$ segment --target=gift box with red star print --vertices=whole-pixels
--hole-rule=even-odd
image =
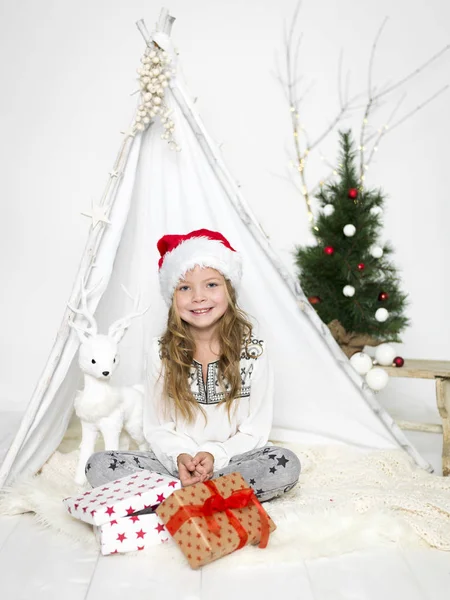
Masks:
[[[102,525],[120,517],[129,516],[139,511],[153,507],[161,503],[175,490],[181,487],[180,481],[170,476],[142,470],[129,476],[92,489],[74,497],[65,498],[63,502],[67,510],[73,517],[94,525]]]
[[[143,550],[147,547],[161,543],[172,543],[172,539],[166,530],[165,526],[155,513],[142,514],[114,519],[107,523],[99,526],[94,526],[94,531],[103,555]]]
[[[196,568],[209,563],[248,544],[258,544],[262,548],[266,547],[270,533],[276,526],[257,499],[253,491],[239,473],[234,473],[177,490],[156,508],[156,512],[165,525],[175,542],[185,555],[191,567]]]

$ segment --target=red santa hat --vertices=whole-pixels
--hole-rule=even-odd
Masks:
[[[205,268],[209,267],[215,269],[231,282],[234,288],[238,288],[242,274],[242,267],[240,255],[234,249],[222,234],[205,229],[200,229],[184,235],[165,235],[157,242],[157,247],[160,254],[159,265],[159,275],[161,292],[164,299],[169,306],[172,301],[173,294],[179,281],[190,270],[197,266]]]

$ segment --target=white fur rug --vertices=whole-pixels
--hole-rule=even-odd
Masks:
[[[429,474],[414,465],[408,455],[401,450],[364,453],[342,446],[307,448],[289,445],[299,455],[302,465],[302,473],[299,484],[290,493],[263,505],[277,525],[277,529],[271,536],[268,548],[263,551],[254,547],[248,547],[219,561],[224,567],[245,563],[298,561],[300,559],[327,556],[394,543],[404,546],[429,546],[450,552],[450,480]],[[68,537],[68,542],[94,547],[96,543],[90,526],[74,519],[65,510],[61,501],[64,497],[77,494],[80,490],[72,481],[77,459],[77,451],[64,454],[56,452],[37,476],[17,483],[0,497],[0,513],[8,515],[34,511],[38,522],[55,530]],[[160,545],[144,550],[157,562],[176,561],[184,565],[184,558],[175,545]]]

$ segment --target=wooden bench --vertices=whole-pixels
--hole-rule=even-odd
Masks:
[[[398,421],[399,426],[405,429],[411,430],[442,433],[443,437],[442,464],[442,471],[444,476],[450,476],[450,361],[442,361],[409,359],[411,360],[405,360],[404,367],[383,367],[391,377],[404,377],[409,378],[432,379],[436,380],[436,395],[438,410],[442,421],[442,425],[411,422],[409,421]]]

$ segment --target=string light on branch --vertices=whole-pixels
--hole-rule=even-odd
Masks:
[[[316,305],[320,303],[321,302],[321,298],[318,296],[310,296],[308,299],[311,305]]]

